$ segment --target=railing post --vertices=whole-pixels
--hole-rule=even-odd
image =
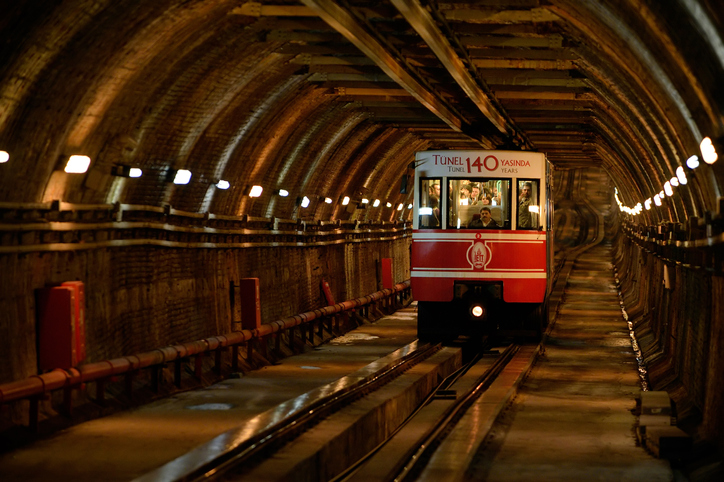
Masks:
[[[174,383],[177,388],[181,388],[181,366],[182,360],[179,358],[174,361]]]
[[[34,396],[29,398],[29,427],[31,431],[36,432],[38,431],[39,419],[39,403],[41,396]]]
[[[296,327],[291,327],[288,331],[288,343],[289,347],[293,352],[294,350],[294,342]]]
[[[151,387],[153,392],[157,394],[159,393],[160,387],[161,375],[164,365],[156,365],[151,368]]]
[[[96,403],[102,406],[105,406],[105,387],[107,378],[101,378],[96,381]]]
[[[133,382],[136,374],[136,370],[130,370],[126,373],[125,378],[126,391],[129,401],[132,400],[133,396]]]
[[[204,354],[203,352],[196,354],[195,361],[195,367],[194,374],[197,379],[200,380],[202,379],[203,369],[203,360]]]
[[[68,386],[63,388],[63,401],[62,410],[64,415],[71,417],[73,408],[72,397],[72,388]]]
[[[220,375],[222,371],[222,355],[223,347],[219,347],[215,350],[214,369],[213,367],[214,372],[218,375]]]
[[[233,345],[232,348],[232,358],[231,369],[233,373],[238,372],[238,355],[239,357],[238,349],[238,345]]]

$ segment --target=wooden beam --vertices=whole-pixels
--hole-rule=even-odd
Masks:
[[[360,57],[360,52],[354,45],[344,42],[336,45],[330,44],[318,44],[296,43],[283,43],[273,51],[276,53],[288,55],[308,55],[312,58],[323,56],[333,56]],[[374,65],[371,61],[367,61],[367,65]]]
[[[556,14],[545,8],[532,8],[529,10],[505,10],[501,11],[492,9],[459,8],[443,9],[441,7],[441,12],[447,20],[471,23],[497,24],[526,23],[555,22],[562,21]]]
[[[363,74],[343,73],[329,73],[315,72],[307,78],[307,81],[312,82],[382,82],[389,83],[393,81],[386,75],[380,72],[376,73]]]
[[[448,104],[448,102],[423,81],[412,68],[401,59],[376,37],[368,32],[367,26],[362,23],[348,10],[338,5],[333,0],[300,0],[308,7],[315,12],[331,26],[356,46],[370,59],[375,63],[391,78],[437,116],[454,129],[460,131],[467,128],[468,122]]]
[[[486,81],[492,90],[496,91],[500,90],[500,86],[523,86],[546,87],[586,88],[590,87],[586,80],[582,79],[571,79],[573,78],[561,79],[522,76],[518,77],[499,78],[495,77],[487,77]]]
[[[438,27],[428,10],[424,8],[415,0],[391,0],[393,4],[425,41],[465,93],[493,125],[503,134],[512,135],[514,131],[514,127],[504,113],[494,104],[489,96],[481,88],[477,80],[473,77],[448,40]]]
[[[474,59],[500,59],[523,60],[577,60],[581,57],[577,53],[569,49],[528,49],[524,48],[520,49],[508,48],[468,48],[470,56]]]
[[[310,32],[300,31],[278,30],[271,30],[266,34],[265,39],[267,41],[279,41],[288,42],[292,41],[313,42],[345,42],[344,38],[336,32]]]
[[[316,17],[317,15],[313,10],[306,6],[290,5],[264,5],[258,2],[248,2],[236,7],[229,13],[233,15],[240,15],[257,17],[268,16],[278,16],[307,17],[311,16]]]
[[[574,100],[578,94],[574,92],[548,92],[526,91],[496,91],[496,96],[500,99],[526,99],[549,100]]]
[[[330,94],[345,96],[378,96],[401,97],[409,97],[412,95],[405,90],[401,89],[368,88],[340,87],[336,87],[330,90]]]
[[[367,57],[355,56],[334,57],[330,56],[318,56],[306,54],[300,54],[290,60],[290,63],[297,64],[316,65],[375,65],[374,61]]]
[[[492,59],[474,58],[473,62],[476,67],[483,69],[518,69],[551,70],[573,70],[577,69],[577,65],[573,61],[567,60],[535,60],[513,59]]]
[[[461,36],[459,39],[462,45],[466,47],[481,48],[501,47],[524,48],[538,48],[559,49],[563,47],[563,37],[559,35],[554,35],[543,37],[488,36],[477,36]]]

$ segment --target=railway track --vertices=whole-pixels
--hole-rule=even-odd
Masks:
[[[480,423],[461,423],[471,410],[478,414],[487,411],[490,425],[511,395],[507,380],[505,389],[496,391],[493,401],[489,392],[513,364],[515,373],[506,373],[519,381],[530,367],[536,347],[512,345],[480,353],[464,364],[462,348],[412,344],[356,373],[291,402],[288,407],[275,410],[288,413],[270,422],[267,414],[237,430],[222,435],[191,452],[141,477],[136,481],[265,480],[410,480],[423,475],[436,458],[436,449],[446,451],[455,440],[477,438],[469,431],[480,432]]]

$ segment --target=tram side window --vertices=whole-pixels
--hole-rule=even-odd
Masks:
[[[420,188],[419,192],[420,196],[419,203],[419,228],[441,228],[440,204],[441,194],[441,178],[420,178]]]
[[[539,204],[540,182],[538,179],[517,179],[518,196],[517,229],[537,229],[540,225],[540,202]]]
[[[492,228],[503,229],[509,229],[510,223],[510,202],[511,180],[507,179],[475,178],[469,179],[449,179],[448,191],[450,199],[448,217],[448,228],[455,229],[467,228],[474,229]]]

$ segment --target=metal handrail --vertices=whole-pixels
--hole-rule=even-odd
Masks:
[[[88,382],[97,382],[99,386],[99,398],[101,398],[105,383],[111,377],[124,374],[129,375],[142,369],[159,368],[170,362],[177,362],[193,356],[197,356],[197,368],[203,355],[210,352],[220,353],[222,349],[230,347],[235,348],[231,366],[236,367],[237,350],[240,345],[291,329],[318,320],[372,305],[399,295],[408,299],[410,292],[410,280],[397,284],[391,289],[384,289],[366,296],[328,306],[261,325],[258,329],[237,331],[200,340],[165,347],[134,355],[85,364],[65,370],[57,369],[21,380],[0,384],[0,405],[23,400],[30,400],[30,426],[37,429],[39,400],[46,397],[50,392],[62,389],[66,391],[65,407],[70,407],[70,391]]]

